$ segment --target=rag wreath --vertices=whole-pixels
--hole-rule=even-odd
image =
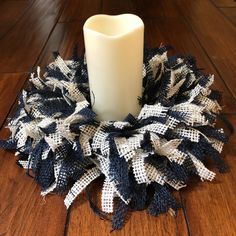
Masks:
[[[205,167],[208,158],[212,158],[221,172],[225,170],[225,164],[220,155],[223,145],[227,140],[222,129],[215,128],[215,122],[221,108],[218,102],[220,98],[219,92],[209,89],[215,78],[211,75],[205,75],[197,66],[193,57],[174,56],[168,57],[167,53],[168,47],[163,46],[154,49],[145,48],[144,53],[143,76],[143,94],[139,101],[142,107],[139,116],[135,117],[130,114],[122,121],[97,121],[95,113],[91,110],[90,97],[86,60],[74,54],[73,59],[64,61],[58,53],[54,53],[55,61],[47,66],[45,74],[41,77],[39,66],[36,73],[31,73],[28,86],[19,97],[18,106],[15,116],[11,118],[8,127],[12,133],[9,139],[0,141],[0,148],[17,150],[18,164],[28,170],[32,170],[35,179],[42,189],[41,195],[44,196],[54,191],[58,193],[67,193],[64,202],[68,209],[79,194],[92,182],[102,176],[103,184],[101,198],[101,211],[91,203],[91,207],[101,216],[105,217],[106,213],[112,213],[112,229],[119,229],[123,227],[127,213],[131,210],[148,209],[149,213],[156,216],[167,211],[175,211],[179,206],[171,192],[171,188],[178,190],[186,186],[191,176],[196,175],[202,180],[212,181],[216,174]]]

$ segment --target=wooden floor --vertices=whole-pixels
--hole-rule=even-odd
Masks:
[[[7,118],[12,113],[17,96],[27,80],[29,68],[36,65],[45,65],[52,60],[51,51],[59,50],[63,57],[69,58],[74,44],[79,43],[79,53],[83,52],[83,42],[82,27],[85,20],[90,16],[97,13],[116,14],[129,12],[141,16],[145,24],[145,40],[151,47],[169,43],[175,47],[172,53],[195,55],[201,68],[205,68],[206,72],[215,74],[215,87],[223,92],[224,111],[232,123],[236,127],[236,12],[236,0],[122,0],[6,0],[0,0],[0,138],[7,137],[8,131],[3,129]],[[38,235],[43,236],[58,236],[62,235],[77,236],[97,235],[101,236],[110,235],[110,223],[101,220],[91,211],[84,195],[79,196],[70,211],[66,212],[62,196],[51,195],[43,199],[40,195],[40,189],[32,179],[26,175],[24,171],[15,164],[14,154],[0,150],[0,235],[19,236],[23,235],[30,236]],[[176,216],[164,215],[157,218],[149,216],[146,212],[137,212],[132,214],[124,228],[118,232],[112,232],[112,235],[162,236],[183,236],[187,235],[198,236],[236,236],[236,135],[234,135],[224,149],[223,155],[231,168],[229,173],[222,175],[218,173],[216,180],[211,183],[199,183],[174,194],[183,205]]]

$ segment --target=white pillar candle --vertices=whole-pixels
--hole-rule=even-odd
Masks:
[[[85,23],[83,28],[85,45],[86,58],[88,70],[89,82],[92,108],[97,114],[99,120],[122,120],[130,113],[135,116],[139,114],[140,108],[138,103],[138,99],[142,94],[142,73],[143,61],[144,27],[143,21],[138,16],[131,14],[124,14],[115,16],[105,15],[96,15],[89,18]]]

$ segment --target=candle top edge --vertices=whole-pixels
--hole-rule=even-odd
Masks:
[[[84,24],[83,29],[84,32],[89,31],[104,37],[105,38],[112,38],[114,39],[122,37],[127,35],[137,30],[138,29],[142,29],[144,28],[144,24],[142,20],[139,16],[132,14],[127,13],[125,14],[115,15],[99,14],[89,17]]]

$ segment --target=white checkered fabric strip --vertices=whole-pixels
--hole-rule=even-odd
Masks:
[[[161,145],[161,139],[157,134],[153,133],[151,133],[150,138],[151,136],[152,145],[155,150],[159,150],[158,149]]]
[[[164,185],[165,184],[164,175],[153,166],[151,164],[145,163],[146,174],[147,174],[149,181],[147,182],[156,182],[162,185]]]
[[[207,180],[212,181],[215,177],[215,173],[207,169],[202,162],[197,159],[196,157],[189,153],[189,155],[194,164],[199,176],[200,176],[200,177],[202,181]]]
[[[50,151],[50,148],[47,149],[42,152],[42,160],[48,159],[47,158]]]
[[[87,101],[86,100],[84,96],[78,89],[76,84],[74,83],[67,82],[63,82],[63,87],[67,89],[68,91],[69,92],[65,95],[68,97],[73,101],[79,102],[83,101]]]
[[[145,164],[147,175],[148,177],[151,182],[156,182],[162,185],[164,185],[166,183],[171,186],[177,190],[186,186],[185,184],[180,181],[171,180],[167,180],[167,179],[164,174],[159,171],[154,167],[151,165],[147,163]]]
[[[101,172],[100,171],[97,167],[94,167],[86,172],[78,181],[76,181],[72,188],[70,190],[68,194],[67,194],[65,199],[64,202],[67,208],[68,209],[71,204],[74,200],[89,184],[95,179],[100,176]]]
[[[146,173],[145,165],[145,161],[144,160],[146,156],[145,154],[139,154],[132,158],[132,165],[135,178],[137,182],[137,183],[141,184],[142,183],[147,183],[149,181],[148,177]]]
[[[222,109],[218,102],[217,101],[213,101],[210,99],[204,96],[200,95],[196,98],[198,102],[200,102],[201,105],[205,107],[206,110],[216,113],[219,113]]]
[[[42,128],[46,128],[54,122],[56,121],[56,120],[49,117],[47,118],[46,118],[42,120],[38,123],[37,124],[38,127]],[[58,123],[60,122],[58,121],[57,121]]]
[[[82,101],[76,103],[75,113],[77,113],[84,108],[88,107],[89,103],[88,104],[87,100]]]
[[[112,213],[113,211],[113,201],[115,194],[115,189],[113,184],[106,179],[105,179],[103,184],[102,193],[101,201],[102,203],[102,210],[107,213]]]
[[[169,116],[166,122],[166,127],[167,125],[169,129],[174,129],[180,122],[178,120],[171,116]]]
[[[155,151],[157,153],[162,156],[166,156],[170,161],[174,161],[179,164],[182,164],[184,161],[187,155],[178,150],[177,148],[182,141],[181,139],[174,139],[169,141],[162,139],[161,138],[161,143],[159,143],[159,146],[154,145]]]
[[[207,84],[206,87],[209,88],[214,82],[214,75],[210,75],[209,77],[210,79]]]
[[[106,133],[101,129],[104,127],[102,123],[98,128],[95,134],[94,135],[92,144],[92,148],[95,150],[100,148],[102,143],[104,143],[106,138],[107,138],[107,133]]]
[[[224,143],[215,139],[211,138],[209,138],[209,140],[211,143],[213,148],[215,149],[220,153],[221,153],[223,149]]]
[[[149,62],[149,67],[153,74],[154,79],[155,78],[159,67],[160,65],[163,71],[163,64],[166,60],[167,62],[167,53],[165,53],[161,55],[156,55],[151,58]],[[158,81],[160,78],[160,76],[158,76],[157,79]],[[161,76],[161,73],[160,74]]]
[[[188,128],[190,129],[181,128],[177,128],[173,131],[181,137],[190,139],[193,142],[199,142],[200,134],[200,132],[194,129]]]
[[[132,149],[137,149],[141,147],[141,141],[142,141],[144,136],[142,135],[144,134],[138,134],[134,135],[134,136],[127,139],[128,143],[128,144],[131,148]]]
[[[201,90],[202,92],[204,88],[198,84],[193,90],[191,90],[189,94],[190,98],[190,99],[187,101],[192,102],[195,98],[196,97],[201,93]]]
[[[180,87],[182,86],[185,81],[185,79],[183,79],[179,81],[176,84],[176,77],[177,79],[176,72],[172,70],[171,73],[169,88],[167,95],[167,98],[170,98],[179,91]]]
[[[188,186],[180,181],[170,180],[165,180],[166,183],[175,189],[178,190],[182,188]]]
[[[57,124],[57,130],[60,135],[68,140],[74,140],[76,136],[73,132],[70,131],[70,124],[73,123],[73,119],[69,120],[71,119],[68,119],[64,120],[64,122],[59,123],[61,124]]]
[[[168,111],[168,108],[163,106],[159,103],[158,104],[152,105],[144,105],[144,106],[141,110],[139,114],[138,119],[145,119],[149,117],[155,116],[160,117],[162,117],[166,116],[166,112]]]
[[[172,162],[173,161],[179,164],[180,165],[182,165],[185,160],[187,156],[188,155],[184,153],[177,149],[174,150],[170,153],[169,153],[166,155],[168,159]]]
[[[49,134],[49,135],[44,137],[45,140],[53,151],[55,151],[55,149],[61,145],[62,141],[62,136],[58,133],[51,133],[53,134]]]
[[[18,161],[20,165],[23,165],[21,166],[25,169],[31,169],[31,165],[29,161],[26,161],[20,160]]]
[[[110,146],[109,141],[105,141],[105,139],[100,145],[100,147],[102,155],[106,155],[105,156],[109,155],[110,151]]]
[[[161,155],[165,156],[172,153],[175,149],[176,150],[179,145],[182,141],[181,139],[175,139],[168,141],[164,139],[160,139],[160,141],[161,145],[156,149],[156,152]]]
[[[180,112],[184,115],[185,121],[186,124],[189,125],[193,126],[194,125],[208,125],[208,123],[205,118],[202,114],[203,110],[204,112],[205,107],[202,107],[198,105],[187,103],[182,103],[181,105],[177,105],[172,108],[171,110]]]
[[[19,147],[23,147],[25,144],[27,140],[27,137],[25,128],[24,128],[22,124],[22,128],[16,133],[15,139],[17,140],[17,146]]]
[[[84,125],[80,127],[81,133],[90,137],[91,138],[93,138],[94,135],[97,130],[97,128],[91,125]]]
[[[138,129],[138,132],[142,133],[146,133],[144,132],[148,131],[164,135],[168,128],[168,126],[164,124],[160,123],[153,123],[155,124],[151,124],[141,127],[143,128]]]
[[[41,79],[37,77],[31,77],[30,81],[34,84],[34,86],[38,88],[39,89],[43,89],[44,87],[44,86]]]
[[[80,141],[81,146],[83,151],[84,156],[90,156],[92,155],[92,151],[91,146],[89,142],[89,141],[91,138],[89,136],[85,135],[80,135],[79,139]]]
[[[65,76],[68,76],[68,74],[71,74],[71,71],[68,67],[63,59],[59,56],[57,56],[56,60],[55,58],[55,63],[61,71]]]
[[[98,162],[97,165],[100,169],[102,173],[106,176],[107,179],[109,179],[109,169],[110,161],[108,157],[100,155],[96,155],[97,157]]]
[[[26,124],[24,124],[25,135],[31,137],[33,139],[38,139],[40,138],[42,134],[37,126],[37,122],[30,122]]]
[[[129,161],[135,154],[135,151],[133,147],[129,145],[129,143],[127,139],[125,138],[116,138],[115,140],[116,146],[120,156],[125,158],[127,160],[125,161]]]
[[[125,128],[123,127],[128,127],[131,125],[127,122],[119,121],[117,121],[113,123],[114,127],[121,129]]]

